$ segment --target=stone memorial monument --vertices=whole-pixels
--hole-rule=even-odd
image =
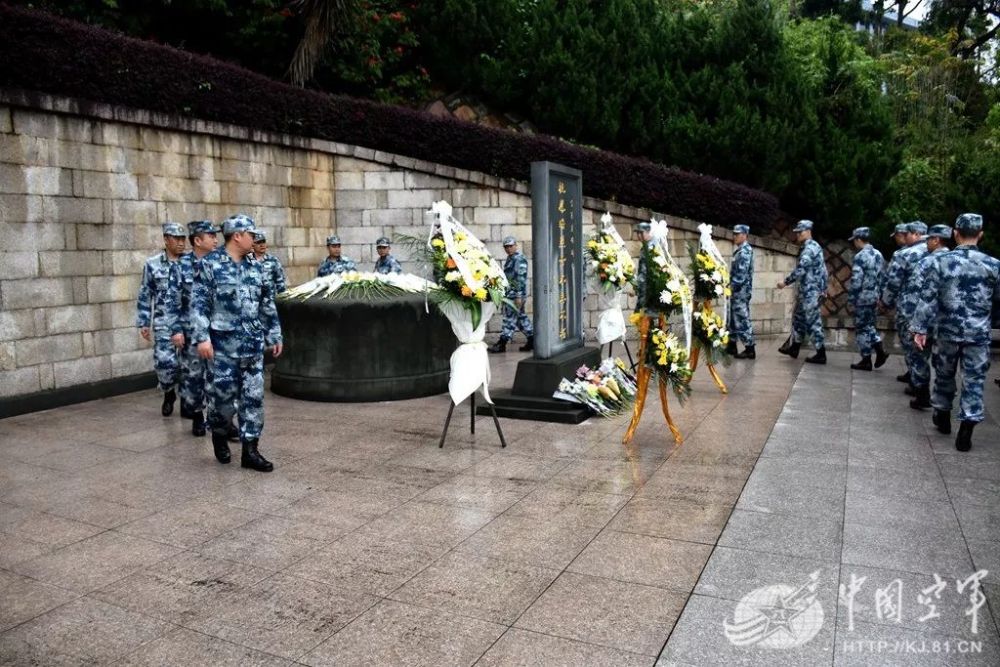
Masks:
[[[534,357],[519,362],[511,392],[497,392],[494,396],[498,414],[505,417],[578,424],[590,415],[585,407],[551,398],[562,378],[573,378],[580,365],[597,366],[600,362],[600,349],[584,346],[583,300],[586,292],[585,285],[582,219],[583,204],[581,171],[550,162],[535,162],[531,164],[532,216],[532,285],[534,340]]]

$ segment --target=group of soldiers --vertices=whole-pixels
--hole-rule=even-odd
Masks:
[[[259,440],[263,429],[264,357],[267,348],[275,358],[282,353],[282,336],[274,298],[287,288],[284,269],[277,257],[268,253],[268,236],[246,215],[234,215],[218,226],[209,220],[192,221],[185,227],[172,221],[162,225],[164,250],[145,261],[137,302],[137,325],[143,338],[153,343],[154,366],[159,389],[163,392],[161,415],[171,416],[179,393],[181,417],[192,421],[192,435],[201,437],[211,430],[214,454],[221,463],[231,462],[230,442],[242,442],[241,466],[269,473],[274,467],[259,451]],[[353,261],[341,255],[341,240],[335,235],[327,238],[328,256],[318,268],[318,276],[357,270]],[[389,238],[380,236],[375,243],[379,257],[373,270],[378,273],[402,273],[401,264],[392,256]],[[185,253],[187,241],[192,249]]]
[[[969,451],[974,427],[984,419],[983,390],[990,363],[991,330],[1000,318],[1000,262],[977,248],[982,237],[983,219],[979,214],[968,213],[958,216],[953,228],[943,225],[928,226],[920,220],[895,226],[893,236],[898,246],[887,266],[881,253],[871,244],[871,230],[867,227],[856,228],[849,239],[855,250],[847,299],[855,318],[856,343],[861,359],[850,368],[866,372],[883,366],[888,357],[876,328],[876,315],[894,310],[899,343],[907,370],[895,379],[907,385],[905,392],[913,397],[909,407],[918,410],[933,409],[933,423],[941,433],[951,434],[951,413],[957,389],[956,374],[961,363],[962,385],[958,418],[960,425],[955,444],[958,451]],[[821,247],[811,238],[812,222],[801,220],[794,229],[802,248],[796,268],[778,287],[800,282],[791,336],[779,351],[795,358],[803,341],[811,335],[817,353],[805,360],[812,363],[826,363],[820,305],[827,289],[827,273]],[[952,239],[956,247],[949,250]]]

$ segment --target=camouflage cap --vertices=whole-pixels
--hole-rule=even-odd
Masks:
[[[187,225],[189,236],[205,233],[216,234],[218,230],[212,221],[206,220],[196,220],[194,221],[190,221]]]
[[[223,234],[227,236],[239,232],[251,232],[256,231],[254,221],[250,217],[243,214],[237,214],[226,219],[222,226]]]
[[[335,245],[341,245],[341,241],[338,235],[331,235],[326,238],[326,246]]]
[[[390,239],[384,236],[378,238],[375,243],[376,247],[390,247]]]
[[[854,229],[851,235],[848,240],[852,241],[856,239],[864,240],[868,240],[871,235],[871,231],[869,227],[859,227]]]
[[[750,229],[748,225],[742,224],[738,224],[733,227],[733,234],[749,234]]]
[[[638,222],[633,227],[634,231],[643,232],[647,232],[651,231],[651,223],[647,222]]]
[[[798,222],[792,231],[796,233],[804,231],[812,230],[814,222],[804,219]]]
[[[262,230],[256,230],[252,232],[253,240],[256,243],[263,242],[267,242],[267,237],[266,233]]]
[[[940,224],[931,226],[928,231],[928,237],[935,237],[946,240],[952,238],[952,229],[946,225]]]
[[[977,233],[982,230],[983,224],[983,219],[981,215],[973,213],[963,213],[957,218],[954,226],[957,231],[968,233]]]
[[[517,241],[513,236],[508,236],[503,238],[502,243],[504,247],[516,245]]]
[[[907,224],[907,232],[921,235],[925,235],[927,232],[927,227],[926,223],[919,221],[914,221]]]
[[[894,230],[890,236],[895,236],[896,234],[900,234],[908,232],[908,227],[907,223],[899,223],[895,225]]]
[[[162,233],[164,236],[179,237],[184,238],[188,236],[181,224],[174,222],[167,222],[162,224]]]

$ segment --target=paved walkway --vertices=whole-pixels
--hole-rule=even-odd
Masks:
[[[505,421],[510,447],[501,451],[488,419],[480,418],[475,437],[468,433],[467,419],[456,419],[444,451],[435,446],[448,404],[444,397],[388,404],[330,405],[288,400],[268,394],[264,451],[278,466],[269,476],[215,463],[208,439],[191,439],[182,420],[160,418],[155,392],[144,392],[0,421],[0,664],[464,665],[843,664],[998,664],[998,639],[988,605],[979,610],[979,633],[972,635],[953,581],[985,567],[991,606],[1000,610],[1000,402],[991,384],[991,422],[977,431],[974,452],[962,456],[905,405],[893,368],[852,378],[847,355],[833,354],[826,368],[803,367],[768,350],[756,363],[739,362],[723,372],[733,392],[723,398],[701,371],[690,404],[675,413],[687,439],[679,448],[669,443],[656,405],[650,405],[632,448],[620,446],[625,420],[593,420],[578,426]],[[844,643],[848,640],[939,642],[938,653],[908,654]],[[899,622],[877,613],[872,596],[898,577],[903,607]],[[919,622],[918,591],[934,583],[935,572],[948,583],[936,602],[940,618]],[[854,598],[852,630],[836,589],[853,575],[867,578]],[[517,354],[495,364],[496,387],[509,384]],[[778,627],[784,615],[788,630],[761,632],[762,610]],[[954,654],[969,639],[983,642],[979,653]],[[749,596],[757,587],[785,586]]]

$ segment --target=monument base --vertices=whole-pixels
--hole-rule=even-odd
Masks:
[[[496,391],[491,393],[496,409],[497,415],[501,417],[561,423],[579,424],[593,415],[585,406],[552,398],[562,378],[573,379],[576,375],[576,370],[583,365],[594,367],[600,364],[600,349],[583,347],[545,359],[532,358],[523,360],[518,364],[513,387],[510,391]],[[489,407],[480,405],[476,414],[490,414]]]

